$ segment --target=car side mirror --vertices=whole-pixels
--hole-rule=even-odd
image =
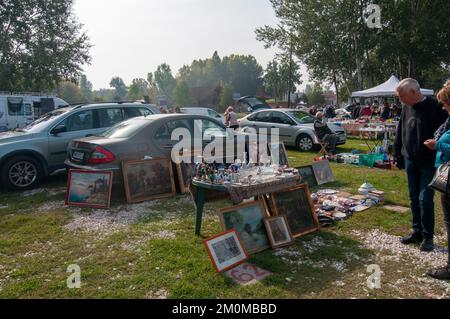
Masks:
[[[67,132],[67,127],[64,125],[58,125],[58,126],[54,128],[51,132],[52,135],[56,135],[62,133]]]

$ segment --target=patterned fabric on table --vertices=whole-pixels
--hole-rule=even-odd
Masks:
[[[232,184],[227,187],[231,198],[234,204],[239,204],[245,199],[276,192],[280,191],[296,186],[301,180],[300,174],[295,176],[276,179],[271,180],[267,182],[254,184],[250,185],[240,185]]]

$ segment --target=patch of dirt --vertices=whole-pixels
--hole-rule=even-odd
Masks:
[[[153,290],[149,291],[145,297],[147,298],[145,299],[167,299],[169,294],[170,293],[166,290],[164,289],[160,289],[158,290]]]

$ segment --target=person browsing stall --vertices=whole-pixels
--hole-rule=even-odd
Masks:
[[[438,167],[443,164],[450,162],[450,79],[444,86],[444,87],[437,95],[438,99],[444,106],[445,111],[449,114],[447,121],[436,131],[434,139],[425,140],[425,145],[431,150],[437,150],[436,165],[434,166]],[[444,193],[441,193],[441,200],[444,216],[444,222],[447,230],[448,254],[448,261],[446,266],[436,269],[432,269],[427,272],[428,275],[436,279],[445,280],[450,280],[450,196]]]
[[[239,123],[237,118],[237,114],[234,112],[234,108],[231,106],[229,106],[227,110],[224,115],[225,115],[225,122],[226,126],[235,130],[239,128]]]
[[[436,152],[423,145],[425,141],[433,138],[435,131],[447,120],[447,115],[434,98],[423,96],[418,81],[414,79],[408,78],[401,81],[397,89],[397,94],[404,105],[398,126],[394,147],[394,164],[401,169],[406,168],[411,209],[413,217],[412,232],[409,236],[402,238],[401,242],[406,245],[420,243],[420,250],[428,252],[434,250],[434,233],[435,223],[434,200],[434,191],[428,187],[434,176]]]

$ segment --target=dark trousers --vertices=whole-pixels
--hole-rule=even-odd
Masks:
[[[327,151],[334,153],[336,152],[337,136],[336,134],[327,134],[320,140],[323,142],[328,144]]]
[[[410,202],[413,218],[413,230],[415,234],[423,236],[426,239],[433,239],[434,235],[435,222],[434,205],[434,191],[428,187],[434,176],[435,172],[434,162],[426,163],[421,162],[421,163],[405,160],[408,183]]]
[[[450,270],[450,198],[443,194],[441,194],[441,201],[443,209],[444,217],[444,222],[447,230],[448,250],[448,267]]]

